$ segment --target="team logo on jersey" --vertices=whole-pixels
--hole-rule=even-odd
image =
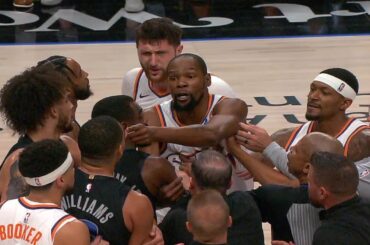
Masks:
[[[146,94],[140,93],[139,96],[139,98],[144,98],[149,96],[151,94]]]
[[[345,85],[344,83],[341,83],[338,89],[339,93],[340,92],[344,89]]]
[[[30,214],[28,211],[25,216],[23,221],[24,223],[28,223],[28,220],[30,216]]]
[[[86,187],[85,192],[88,193],[90,192],[92,185],[91,183],[87,184]]]

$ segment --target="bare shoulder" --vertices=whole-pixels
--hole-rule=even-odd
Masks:
[[[137,224],[143,221],[148,218],[152,219],[154,212],[151,204],[149,198],[144,195],[133,190],[131,190],[128,194],[122,208],[123,213],[123,217],[125,224],[129,231],[133,232],[133,227]]]
[[[276,142],[281,146],[284,147],[285,145],[288,141],[291,135],[295,129],[294,127],[290,128],[287,128],[281,129],[275,132],[271,135],[272,140]]]
[[[144,110],[143,114],[144,120],[144,122],[150,126],[161,126],[161,122],[156,108],[155,106]]]
[[[153,167],[151,168],[156,168],[160,169],[164,168],[171,167],[173,168],[170,162],[164,158],[162,157],[152,156],[150,156],[146,159],[145,164],[146,165]]]
[[[77,219],[64,225],[56,234],[53,245],[75,244],[80,244],[85,245],[90,244],[90,240],[89,233],[88,229],[86,225]]]
[[[348,159],[352,160],[353,161],[358,161],[362,159],[370,156],[370,129],[368,128],[361,131],[354,136],[350,142],[348,147],[348,151],[347,155]]]
[[[165,180],[172,180],[177,177],[176,176],[175,168],[172,165],[168,160],[162,157],[150,156],[145,160],[144,166],[146,168],[150,168],[151,175],[160,179]],[[166,183],[171,181],[165,181]]]
[[[248,112],[248,107],[245,101],[242,100],[238,98],[224,98],[215,106],[212,112],[213,115],[220,114],[224,114],[235,115],[245,120],[246,117]]]
[[[144,195],[136,191],[131,190],[128,194],[125,202],[123,206],[123,209],[127,211],[128,210],[127,207],[130,207],[135,210],[142,210],[148,207],[151,207],[151,204],[148,198]]]
[[[169,161],[161,157],[149,156],[145,161],[141,175],[143,179],[146,186],[151,193],[159,199],[158,193],[159,195],[160,188],[170,183],[177,177],[176,173],[174,168]]]

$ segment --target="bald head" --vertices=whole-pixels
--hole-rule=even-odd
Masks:
[[[228,228],[231,224],[231,221],[229,217],[229,208],[223,197],[217,191],[208,189],[201,192],[192,197],[189,203],[187,208],[188,228],[190,232],[194,235],[194,240],[199,241],[217,242],[218,237],[224,237],[226,240],[226,233]]]
[[[307,135],[302,138],[300,146],[304,148],[308,158],[310,159],[313,153],[320,151],[343,155],[344,153],[344,149],[341,143],[335,138],[329,135],[319,132],[314,132]]]
[[[323,151],[335,154],[342,155],[344,154],[344,149],[341,143],[335,138],[326,134],[318,132],[314,132],[308,134],[301,139],[296,145],[292,147],[288,155],[288,166],[289,172],[296,176],[301,182],[304,181],[305,183],[307,177],[310,160],[312,155],[316,152]]]
[[[192,181],[195,181],[199,189],[204,189],[209,188],[218,190],[223,193],[228,189],[231,179],[232,169],[231,165],[222,154],[214,150],[207,150],[200,153],[194,161],[193,161],[191,169],[192,177]]]

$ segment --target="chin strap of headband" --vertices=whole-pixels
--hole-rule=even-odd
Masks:
[[[318,81],[326,84],[332,88],[337,92],[342,95],[346,98],[353,100],[355,99],[356,95],[356,93],[353,88],[349,86],[346,82],[338,78],[331,75],[324,73],[320,73],[314,80],[314,81]]]
[[[72,156],[69,152],[65,160],[58,168],[51,172],[43,176],[37,177],[24,177],[26,183],[31,186],[36,186],[36,187],[40,186],[44,186],[53,182],[59,177],[63,175],[69,169],[73,162]]]

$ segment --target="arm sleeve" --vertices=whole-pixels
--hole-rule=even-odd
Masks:
[[[287,162],[288,164],[288,160],[286,151],[277,143],[273,141],[267,146],[263,152],[263,155],[271,160],[272,162],[278,170],[288,177],[292,179],[296,179],[296,177],[289,172]]]

